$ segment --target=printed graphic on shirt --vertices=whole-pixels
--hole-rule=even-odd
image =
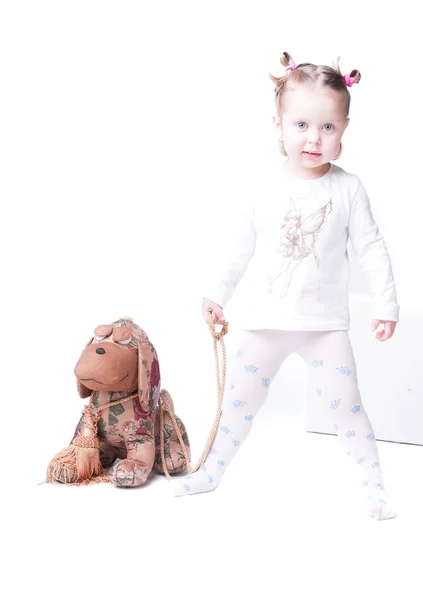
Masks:
[[[275,281],[281,278],[284,278],[281,287],[280,296],[283,297],[287,294],[292,280],[293,273],[300,263],[312,253],[319,267],[319,259],[316,254],[315,247],[318,238],[326,223],[329,214],[332,210],[332,200],[308,216],[304,216],[301,209],[298,209],[291,197],[290,208],[285,216],[281,225],[280,242],[280,247],[276,251],[282,255],[282,262],[275,274],[268,277],[268,294],[273,294]]]

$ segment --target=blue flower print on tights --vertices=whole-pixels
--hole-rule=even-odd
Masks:
[[[339,430],[339,425],[338,424],[334,424],[335,431],[338,432]]]
[[[211,452],[210,450],[211,454],[217,454],[218,452],[218,450],[213,447],[212,446]]]
[[[352,371],[346,366],[340,366],[342,367],[338,367],[337,369],[341,374],[346,375],[350,375]]]
[[[361,457],[357,460],[357,464],[361,465],[364,464],[365,458],[366,457]]]
[[[323,360],[315,360],[312,362],[312,366],[316,368],[319,367],[323,366]]]
[[[232,442],[235,447],[238,447],[240,445],[240,441],[235,439],[233,439]]]
[[[226,463],[222,460],[218,460],[217,463],[218,465],[222,466]]]
[[[207,470],[207,466],[206,468],[205,464],[202,464],[200,468],[201,468],[201,470],[205,471]]]
[[[254,417],[252,416],[254,415],[246,415],[245,418],[245,420],[250,421],[252,421]]]
[[[372,468],[376,468],[379,467],[379,462],[373,462],[371,465]]]
[[[363,480],[363,485],[364,487],[368,487],[369,483],[368,479],[367,481],[366,479],[364,482]]]
[[[233,406],[237,408],[242,407],[247,404],[247,402],[239,400],[237,400],[232,403],[233,405]]]
[[[208,476],[208,481],[209,483],[213,483],[214,479],[212,476]]]
[[[191,489],[190,486],[188,484],[184,484],[184,488],[188,493]]]
[[[268,378],[262,378],[262,382],[265,388],[269,387],[270,383],[271,380]]]
[[[360,411],[360,406],[358,405],[356,405],[352,407],[351,412],[355,413],[354,414]]]
[[[374,434],[372,433],[368,433],[364,435],[365,438],[369,440],[374,440],[375,438]]]
[[[330,408],[335,409],[340,405],[340,400],[338,399],[334,400],[332,400],[330,404]]]
[[[229,429],[227,426],[221,426],[220,428],[222,432],[227,433],[229,433],[230,430]]]
[[[258,369],[259,368],[253,365],[248,365],[244,367],[247,372],[250,372],[255,373]]]
[[[235,385],[231,382],[229,385],[229,389],[232,390],[234,389]]]
[[[316,388],[316,393],[319,397],[320,395],[321,397],[322,393],[321,389]]]
[[[236,358],[239,358],[244,352],[245,351],[238,350],[236,354]]]
[[[350,437],[354,437],[355,435],[355,431],[347,431],[346,434],[346,436],[350,438]]]

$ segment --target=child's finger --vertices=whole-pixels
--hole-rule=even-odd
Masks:
[[[218,322],[218,318],[216,314],[212,315],[213,312],[215,312],[211,309],[209,309],[205,311],[204,310],[203,314],[205,321],[209,324],[210,322],[214,324],[215,324]]]
[[[384,327],[380,330],[376,332],[375,336],[378,341],[385,341],[392,337],[393,334],[395,330],[396,322],[388,321],[384,322],[380,322],[380,324]]]
[[[395,329],[395,323],[391,322],[386,322],[384,325],[384,330],[379,333],[383,334],[377,338],[381,341],[384,341],[392,337],[393,334]]]
[[[224,316],[222,311],[219,311],[217,314],[218,318],[218,322],[219,324],[223,324],[225,320]]]
[[[379,320],[372,320],[371,327],[372,331],[376,331],[380,325],[381,323],[381,321]]]
[[[215,309],[214,313],[215,311],[214,323],[217,324],[223,324],[224,320],[225,320],[222,312],[220,311],[216,311]]]

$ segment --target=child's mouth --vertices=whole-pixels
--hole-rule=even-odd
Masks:
[[[304,150],[303,154],[307,157],[314,158],[320,157],[321,155],[320,153],[306,152]]]

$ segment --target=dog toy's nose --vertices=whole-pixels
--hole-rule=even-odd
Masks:
[[[101,348],[97,348],[96,351],[96,353],[102,355],[106,353],[104,349],[100,347]]]

